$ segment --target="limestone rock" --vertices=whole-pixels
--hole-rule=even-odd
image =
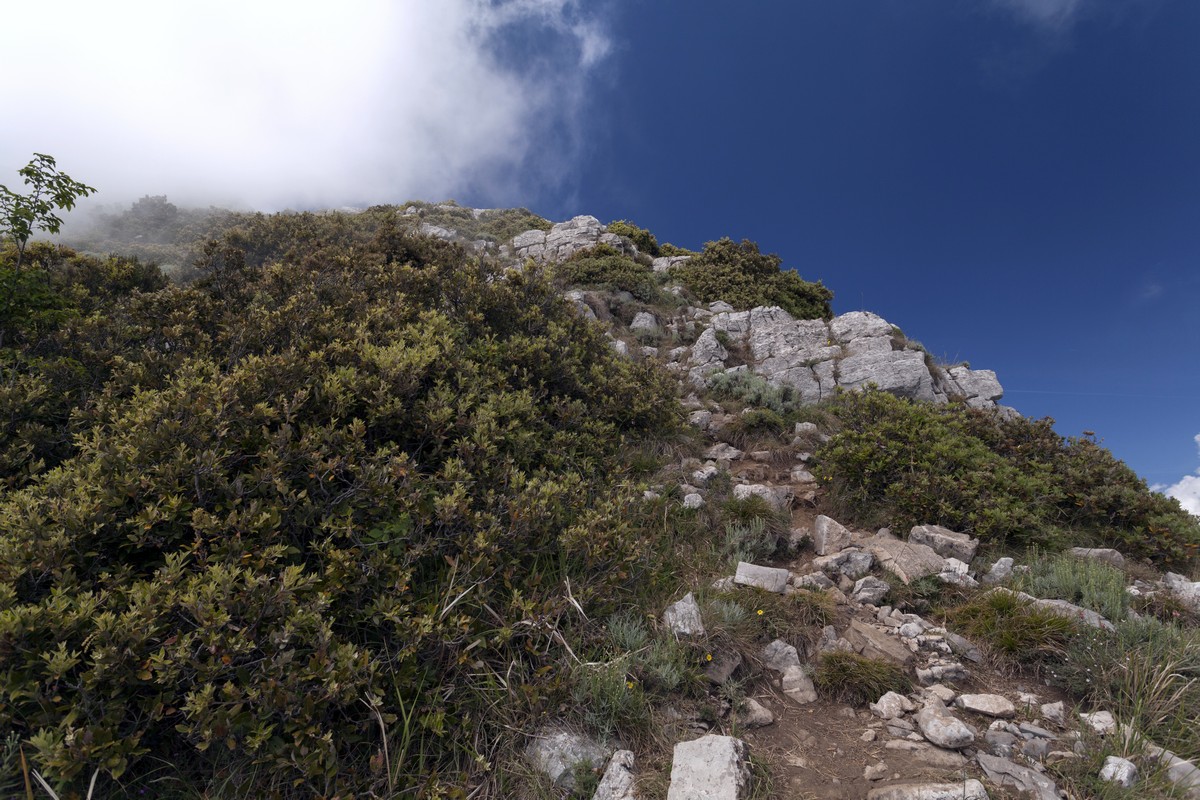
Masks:
[[[769,486],[761,484],[740,484],[733,487],[733,496],[739,500],[745,500],[751,497],[760,497],[772,508],[779,511],[786,511],[792,506],[793,492],[791,486]]]
[[[851,597],[857,602],[877,605],[891,589],[890,585],[883,581],[872,576],[862,578],[856,582]]]
[[[910,350],[893,351],[889,344],[887,349],[860,350],[845,357],[838,364],[838,385],[847,390],[859,389],[869,384],[875,384],[881,390],[903,397],[919,400],[932,401],[934,397],[932,377],[921,352]]]
[[[748,747],[742,740],[710,734],[692,741],[675,744],[667,800],[743,800],[748,796],[751,778],[748,762]]]
[[[980,543],[978,539],[973,539],[969,535],[953,531],[938,525],[921,525],[912,527],[909,536],[909,541],[931,547],[937,554],[947,558],[955,558],[967,564],[973,559]]]
[[[634,785],[634,767],[635,761],[633,752],[626,750],[620,750],[613,754],[596,790],[591,800],[635,800]]]
[[[1097,560],[1107,563],[1115,567],[1122,567],[1125,562],[1125,558],[1119,551],[1109,548],[1094,548],[1072,547],[1069,553],[1078,558]]]
[[[878,781],[888,776],[890,769],[885,761],[880,761],[872,765],[869,765],[864,768],[863,775],[864,779],[870,781]]]
[[[1058,614],[1078,620],[1090,626],[1111,632],[1115,630],[1115,626],[1100,614],[1096,612],[1059,599],[1035,599],[1034,604],[1041,608],[1053,611]]]
[[[799,667],[801,662],[796,648],[780,639],[776,639],[764,647],[762,654],[763,665],[768,668],[781,673],[791,667]]]
[[[916,734],[911,734],[916,737],[917,741],[904,738],[892,739],[885,743],[884,749],[907,753],[913,758],[922,762],[929,766],[938,768],[956,770],[966,766],[967,760],[960,752],[934,746],[923,740]]]
[[[852,537],[849,530],[833,519],[824,515],[819,515],[814,522],[812,538],[814,549],[817,555],[824,556],[836,553],[849,546],[852,542]]]
[[[1116,722],[1111,712],[1107,711],[1099,711],[1097,712],[1080,714],[1081,720],[1091,728],[1096,733],[1100,735],[1106,735],[1116,730]]]
[[[956,698],[956,692],[949,687],[939,684],[934,684],[926,687],[923,691],[928,696],[936,698],[946,705],[950,704]]]
[[[684,598],[668,607],[663,613],[663,621],[667,628],[677,635],[688,636],[705,636],[705,629],[701,615],[701,610],[692,593],[689,592]]]
[[[1169,572],[1164,576],[1163,584],[1168,588],[1183,602],[1195,611],[1200,612],[1200,581],[1193,582],[1181,575]]]
[[[661,273],[668,272],[671,267],[689,260],[690,256],[665,256],[654,258],[651,264],[652,270],[657,273]]]
[[[537,769],[549,776],[555,784],[569,790],[574,789],[575,783],[574,771],[577,765],[585,764],[594,769],[600,768],[606,761],[611,750],[603,747],[589,737],[560,728],[547,728],[535,735],[526,748],[526,755]]]
[[[874,563],[874,557],[871,553],[863,551],[856,547],[849,547],[832,554],[815,558],[812,563],[814,568],[831,575],[843,575],[849,578],[856,579],[863,576],[869,571]]]
[[[873,625],[858,619],[852,619],[844,637],[858,653],[867,657],[894,661],[904,666],[910,665],[915,659],[913,652],[896,638],[889,635]]]
[[[654,315],[645,311],[636,314],[628,327],[633,331],[646,332],[650,332],[657,331],[659,327],[658,321]]]
[[[816,701],[817,695],[812,679],[801,666],[789,666],[783,672],[781,679],[781,688],[785,695],[795,702],[802,705],[811,703]]]
[[[879,533],[863,542],[863,546],[872,553],[881,566],[890,571],[906,584],[928,575],[936,575],[944,570],[947,562],[930,547],[917,543],[902,541],[889,534]]]
[[[739,562],[734,579],[736,584],[760,588],[773,593],[783,593],[787,585],[790,574],[787,569],[760,566],[744,562]]]
[[[948,783],[908,783],[891,785],[870,790],[867,795],[867,800],[990,800],[984,787],[978,780],[968,779],[962,782]]]
[[[964,366],[955,366],[947,369],[947,375],[956,391],[954,393],[964,397],[970,406],[979,408],[995,406],[996,402],[1003,397],[1003,390],[994,371],[990,370],[973,370]]]
[[[1107,782],[1114,783],[1123,788],[1131,788],[1138,780],[1138,770],[1136,765],[1126,759],[1115,756],[1108,756],[1099,774],[1100,779]]]
[[[810,574],[797,577],[793,579],[794,586],[819,591],[829,589],[834,587],[834,583],[825,575],[820,572]]]
[[[774,714],[768,709],[756,700],[752,698],[746,698],[742,707],[739,711],[737,717],[741,725],[747,728],[763,727],[774,723]]]
[[[997,785],[1012,787],[1038,800],[1059,800],[1058,789],[1052,780],[1034,770],[1017,764],[1007,759],[982,753],[978,753],[976,758],[988,779]]]
[[[706,460],[720,461],[727,460],[732,461],[742,459],[744,452],[726,443],[720,442],[705,451],[704,456]]]
[[[916,722],[922,735],[933,744],[950,749],[961,749],[974,743],[976,734],[968,725],[954,717],[941,703],[930,700],[917,715]]]
[[[695,492],[685,494],[682,505],[685,509],[694,510],[702,508],[704,504],[704,499],[702,495]]]
[[[1064,705],[1062,700],[1054,703],[1042,704],[1040,707],[1041,714],[1046,720],[1059,725],[1065,724],[1065,716]]]
[[[907,712],[916,711],[916,706],[910,699],[894,691],[889,691],[880,697],[876,702],[869,705],[870,712],[886,720],[892,720],[900,718]]]
[[[1179,757],[1172,752],[1151,744],[1147,744],[1146,749],[1147,755],[1160,761],[1167,769],[1167,777],[1180,789],[1184,792],[1184,796],[1190,800],[1200,800],[1200,769],[1190,762]]]
[[[1014,560],[1010,557],[1004,557],[996,561],[992,566],[990,570],[980,581],[986,584],[993,584],[1000,583],[1008,579],[1012,575]]]
[[[705,677],[713,684],[720,685],[728,681],[741,665],[743,661],[741,654],[736,650],[720,651],[711,654],[712,658],[708,663],[705,672]]]
[[[961,694],[953,701],[956,707],[969,711],[997,718],[1010,718],[1015,716],[1016,710],[1014,704],[1005,697],[994,694]]]

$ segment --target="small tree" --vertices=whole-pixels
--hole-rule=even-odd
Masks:
[[[22,265],[28,242],[36,229],[54,234],[59,232],[64,221],[55,213],[60,210],[71,210],[78,198],[90,196],[96,189],[73,179],[57,169],[55,159],[48,155],[36,153],[28,165],[18,171],[29,190],[24,194],[15,193],[5,185],[0,185],[0,239],[11,238],[16,248],[16,259],[10,280],[4,280],[4,297],[0,319],[7,320],[20,282]],[[0,345],[6,332],[0,329]]]

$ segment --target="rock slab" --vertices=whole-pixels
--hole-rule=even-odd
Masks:
[[[849,546],[852,542],[850,531],[833,519],[824,515],[819,515],[814,523],[812,539],[815,552],[820,556],[830,555],[836,553]]]
[[[549,776],[555,784],[571,791],[575,785],[575,769],[577,765],[584,764],[593,769],[598,769],[605,764],[611,751],[586,736],[563,729],[548,728],[536,735],[526,748],[526,755],[537,769]]]
[[[930,742],[940,747],[957,750],[972,745],[975,740],[975,732],[967,725],[953,716],[940,702],[931,699],[917,715],[916,721],[922,735]]]
[[[870,790],[867,795],[867,800],[990,800],[984,786],[977,780],[969,779],[961,783],[912,783],[891,785]]]
[[[681,742],[675,745],[667,800],[741,800],[748,796],[751,778],[748,763],[748,746],[741,740],[731,737],[710,734],[689,742]]]
[[[693,595],[690,591],[684,598],[668,607],[663,613],[663,622],[675,635],[692,636],[705,636],[705,630],[701,616],[700,608]]]
[[[882,532],[866,540],[862,545],[872,553],[880,565],[895,575],[906,584],[923,577],[939,574],[946,568],[946,560],[940,556],[929,546],[909,541],[903,541],[889,534]]]
[[[767,567],[756,565],[746,562],[739,562],[734,578],[736,584],[753,587],[776,593],[783,593],[787,585],[790,574],[787,569]]]
[[[945,558],[954,558],[969,564],[974,557],[980,543],[978,539],[973,539],[967,534],[956,532],[938,525],[922,525],[911,528],[908,541],[929,546],[939,555]]]
[[[614,753],[604,774],[591,800],[635,800],[634,785],[635,778],[634,771],[634,754],[627,750],[621,750]]]

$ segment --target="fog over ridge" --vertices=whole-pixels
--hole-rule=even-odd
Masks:
[[[165,194],[180,204],[248,206],[261,209],[320,207],[466,195],[512,204],[569,180],[589,83],[611,47],[601,19],[573,0],[439,0],[435,2],[368,0],[346,8],[313,1],[242,3],[218,0],[194,7],[132,0],[101,4],[71,0],[49,0],[7,8],[9,36],[0,54],[5,73],[23,77],[6,88],[7,107],[21,109],[0,128],[0,182],[16,187],[15,171],[36,151],[54,155],[65,172],[100,189],[99,203],[122,202],[147,194]],[[505,47],[513,39],[538,42],[537,48]]]

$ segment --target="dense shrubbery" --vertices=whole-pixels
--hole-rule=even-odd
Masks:
[[[843,394],[832,406],[843,427],[819,452],[819,473],[826,482],[832,504],[847,517],[864,526],[887,524],[902,530],[916,524],[934,523],[972,533],[995,545],[1087,543],[1117,548],[1130,555],[1149,558],[1162,565],[1180,567],[1191,561],[1200,545],[1200,524],[1171,499],[1152,492],[1134,472],[1091,439],[1064,439],[1053,431],[1051,419],[1032,420],[972,409],[958,403],[940,406],[901,399],[880,391]]]
[[[607,245],[598,246],[577,252],[564,262],[555,267],[555,275],[563,285],[627,292],[641,302],[652,303],[661,300],[661,291],[651,268],[637,262]]]
[[[129,788],[163,764],[199,793],[220,782],[240,796],[343,796],[407,786],[418,795],[463,789],[490,756],[489,702],[534,712],[554,701],[563,684],[540,655],[565,623],[564,577],[576,602],[603,613],[639,575],[646,553],[622,488],[622,449],[632,439],[671,431],[679,415],[666,378],[614,355],[600,331],[577,317],[539,274],[504,274],[444,242],[411,237],[370,215],[247,215],[220,240],[204,246],[196,285],[163,287],[156,273],[132,262],[89,259],[56,249],[46,274],[68,313],[33,329],[5,353],[0,394],[7,415],[1,478],[14,487],[0,497],[0,731],[17,731],[38,768],[65,788],[82,786],[95,768]],[[472,729],[472,738],[452,735],[452,720]]]
[[[607,232],[628,238],[634,243],[640,253],[656,258],[660,255],[660,246],[655,236],[647,230],[625,220],[619,220],[609,223],[606,227]]]
[[[780,270],[781,260],[778,256],[762,254],[755,243],[745,240],[738,244],[727,238],[706,244],[703,252],[672,268],[670,273],[705,303],[722,300],[741,310],[762,306],[780,306],[798,319],[830,318],[833,293],[822,284],[804,281],[794,270]]]

